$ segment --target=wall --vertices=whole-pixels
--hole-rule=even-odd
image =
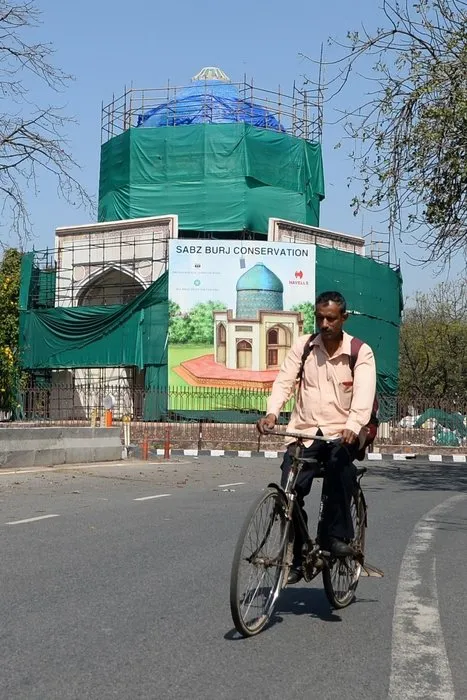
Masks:
[[[166,270],[168,256],[167,251],[168,239],[178,237],[178,217],[168,215],[163,217],[150,217],[138,220],[131,220],[57,228],[55,242],[57,253],[56,306],[68,307],[81,305],[83,294],[103,275],[112,270],[118,271],[135,280],[141,287],[142,292]],[[117,300],[113,303],[125,303]]]
[[[82,463],[120,460],[122,456],[122,448],[119,428],[57,427],[23,427],[19,426],[14,428],[0,428],[0,467],[17,467],[50,466],[63,464]]]

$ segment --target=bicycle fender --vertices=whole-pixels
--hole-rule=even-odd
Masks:
[[[281,493],[286,501],[287,503],[287,498],[284,489],[279,485],[276,483],[272,482],[267,485],[268,488],[272,488],[277,490],[277,491]]]
[[[365,515],[365,519],[364,524],[366,529],[368,526],[368,509],[365,497],[363,491],[360,486],[360,494],[363,502]]]

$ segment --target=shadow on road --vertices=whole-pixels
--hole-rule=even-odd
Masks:
[[[283,615],[304,615],[330,622],[341,622],[341,617],[332,610],[323,590],[299,586],[295,586],[283,590],[280,596],[276,607],[275,616],[279,618]]]
[[[311,618],[318,619],[328,622],[342,622],[340,614],[331,608],[323,590],[301,586],[293,586],[282,591],[279,598],[273,615],[268,625],[264,628],[263,633],[279,624],[283,622],[286,615],[306,615]],[[233,629],[224,635],[225,640],[235,641],[242,638],[236,630]],[[356,604],[378,603],[377,599],[361,598],[357,597]]]
[[[434,463],[419,464],[415,462],[409,464],[391,465],[384,467],[371,468],[371,474],[375,476],[382,476],[399,485],[400,490],[413,490],[430,491],[434,490],[457,491],[467,491],[467,464],[445,463],[438,464]],[[368,490],[371,490],[370,480]]]

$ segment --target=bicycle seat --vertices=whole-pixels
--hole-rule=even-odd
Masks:
[[[313,473],[316,478],[324,477],[326,462],[326,460],[319,459],[315,458],[299,458],[298,460],[301,464],[305,464],[311,466]]]

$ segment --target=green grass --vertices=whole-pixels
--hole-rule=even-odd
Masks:
[[[178,374],[173,371],[173,367],[176,367],[186,360],[202,356],[208,354],[213,354],[213,346],[192,345],[185,344],[181,345],[170,345],[169,350],[168,367],[169,365],[168,382],[170,387],[185,387],[192,386],[182,379]]]
[[[169,402],[169,407],[173,410],[213,411],[220,410],[256,410],[261,412],[265,410],[268,394],[253,390],[250,394],[240,390],[225,388],[196,387],[183,380],[173,369],[184,361],[208,354],[213,354],[213,346],[189,345],[169,345],[169,370],[168,375],[170,387],[176,389],[172,393]],[[177,393],[177,389],[187,389],[187,392]]]

